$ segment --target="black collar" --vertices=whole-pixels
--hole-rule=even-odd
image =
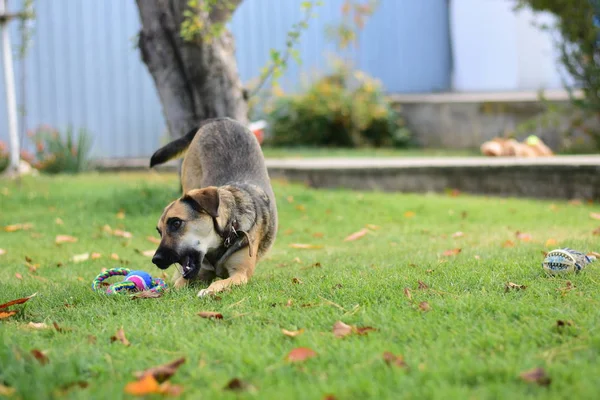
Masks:
[[[222,277],[223,273],[222,268],[223,263],[233,254],[244,247],[248,247],[250,257],[252,257],[252,248],[250,238],[247,232],[241,230],[237,219],[233,218],[230,220],[225,229],[221,230],[217,223],[216,218],[213,218],[213,223],[216,231],[222,239],[222,244],[218,248],[213,250],[206,254],[207,260],[214,266],[217,273],[217,276]]]

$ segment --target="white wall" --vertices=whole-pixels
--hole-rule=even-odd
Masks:
[[[516,1],[512,0],[452,0],[450,12],[453,64],[453,88],[457,91],[504,91],[554,89],[562,87],[561,75],[559,71],[558,54],[553,42],[552,34],[541,30],[532,24],[534,22],[552,24],[553,18],[550,14],[538,14],[534,16],[528,9],[514,13],[513,8]]]

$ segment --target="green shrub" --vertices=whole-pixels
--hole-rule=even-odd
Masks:
[[[8,151],[7,145],[4,142],[0,141],[0,173],[4,172],[10,163],[10,154]],[[21,150],[20,156],[21,160],[23,160],[31,164],[34,162],[34,158],[32,154],[25,150]]]
[[[35,131],[30,133],[29,135],[35,144],[36,150],[36,161],[34,167],[43,172],[52,174],[59,173],[76,173],[84,171],[88,167],[89,155],[91,148],[91,138],[85,130],[79,130],[77,137],[69,127],[63,136],[56,130],[50,127],[42,126]]]
[[[349,147],[371,146],[375,147],[392,146],[404,146],[409,142],[410,134],[399,114],[394,110],[381,89],[379,82],[358,71],[353,71],[343,65],[338,65],[332,73],[317,80],[302,94],[276,97],[267,110],[267,117],[270,128],[270,137],[265,141],[266,145],[280,146]]]

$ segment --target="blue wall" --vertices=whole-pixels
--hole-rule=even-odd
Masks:
[[[134,45],[134,39],[140,27],[134,0],[107,0],[97,1],[75,0],[37,0],[37,16],[32,46],[24,63],[17,60],[16,66],[19,104],[24,100],[20,88],[21,71],[25,70],[25,98],[27,114],[20,127],[21,132],[44,123],[63,129],[68,125],[87,128],[94,136],[94,155],[98,157],[130,157],[149,156],[167,135],[159,101],[151,79]],[[359,46],[349,54],[358,68],[381,80],[386,90],[395,93],[441,91],[450,87],[450,57],[447,0],[380,0],[380,6],[361,32]],[[235,36],[239,71],[244,83],[254,79],[268,60],[270,48],[283,49],[289,28],[301,18],[300,0],[245,0],[236,12],[230,25]],[[311,75],[327,70],[327,57],[336,50],[326,39],[324,32],[326,26],[340,20],[342,0],[325,0],[303,35],[299,47],[303,64],[299,66],[293,63],[281,81],[287,90],[298,90]],[[0,82],[0,141],[8,139],[3,82]],[[14,48],[18,43],[17,23],[11,23]],[[10,3],[12,10],[19,9],[19,0]]]

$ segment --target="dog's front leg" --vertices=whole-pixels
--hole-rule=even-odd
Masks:
[[[253,274],[256,262],[256,251],[253,251],[253,256],[250,256],[247,248],[244,248],[231,255],[229,259],[225,261],[224,266],[229,273],[229,278],[213,282],[208,288],[200,290],[198,293],[198,297],[202,297],[220,292],[232,286],[246,284],[251,276]]]

